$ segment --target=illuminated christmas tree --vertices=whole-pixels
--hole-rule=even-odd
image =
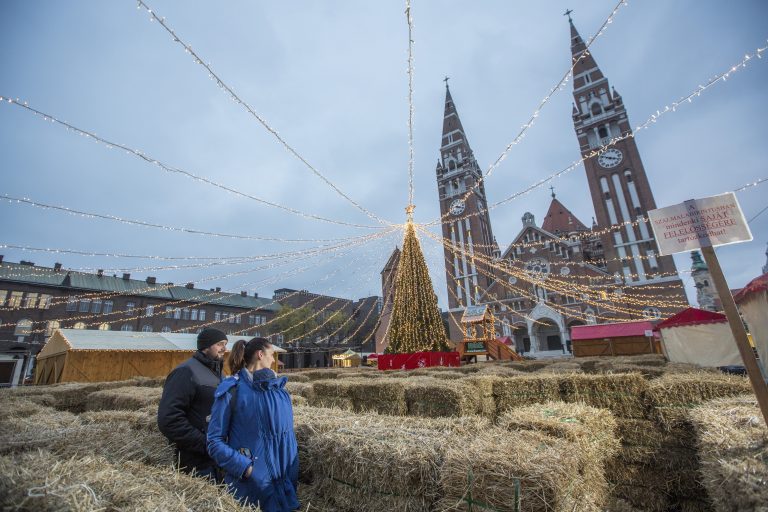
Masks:
[[[408,217],[400,260],[397,268],[395,294],[391,319],[387,333],[388,346],[385,352],[392,353],[409,353],[423,351],[443,351],[448,350],[444,325],[437,304],[437,297],[434,292],[426,263],[417,238],[411,217],[413,208],[411,205],[408,209]]]

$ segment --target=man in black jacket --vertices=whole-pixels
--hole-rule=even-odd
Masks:
[[[167,377],[158,411],[158,429],[175,445],[180,469],[189,473],[194,470],[198,475],[215,478],[216,470],[214,463],[206,451],[206,435],[215,391],[222,379],[222,367],[227,341],[226,334],[218,329],[206,328],[201,331],[197,338],[197,352],[188,360],[176,367]]]

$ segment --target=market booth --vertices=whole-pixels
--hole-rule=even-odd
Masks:
[[[197,334],[108,331],[72,329],[57,329],[38,355],[34,384],[50,384],[66,382],[95,382],[123,380],[138,376],[149,377],[164,377],[179,364],[189,358],[197,349]],[[230,348],[235,341],[245,338],[240,336],[228,336]],[[275,352],[286,352],[281,348],[275,347]],[[278,356],[273,369],[277,372]]]
[[[663,353],[671,362],[687,363],[708,367],[737,366],[743,363],[726,316],[720,313],[693,308],[688,308],[658,324],[656,328],[660,334]]]
[[[333,367],[342,368],[358,367],[361,366],[361,358],[360,354],[350,349],[349,348],[346,352],[339,354],[332,355]]]
[[[762,362],[764,367],[768,367],[768,272],[753,280],[737,293],[734,298],[749,328],[759,358]]]
[[[654,322],[649,320],[615,323],[609,323],[593,325],[573,326],[571,330],[572,349],[574,357],[599,356],[622,356],[657,353],[657,345],[654,335]]]

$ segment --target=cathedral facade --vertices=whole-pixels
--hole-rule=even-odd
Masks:
[[[460,319],[466,307],[485,304],[493,310],[497,323],[497,335],[511,338],[520,352],[542,356],[569,353],[571,326],[668,316],[687,306],[687,297],[671,256],[659,256],[657,245],[646,219],[647,211],[656,208],[651,187],[636,145],[621,96],[611,87],[570,20],[574,80],[572,121],[584,164],[595,215],[589,228],[554,195],[540,225],[532,213],[524,213],[518,234],[504,251],[500,251],[493,234],[481,169],[472,151],[447,84],[442,138],[436,176],[441,213],[447,289],[449,338],[455,342],[465,337]]]

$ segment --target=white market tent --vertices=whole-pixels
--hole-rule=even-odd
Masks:
[[[756,350],[764,368],[768,368],[768,272],[753,280],[737,293],[734,298],[750,330]]]
[[[672,362],[696,364],[706,367],[714,367],[736,365],[743,365],[742,360],[725,315],[719,313],[693,308],[688,308],[667,319],[656,326],[661,335],[661,343],[665,356]]]

